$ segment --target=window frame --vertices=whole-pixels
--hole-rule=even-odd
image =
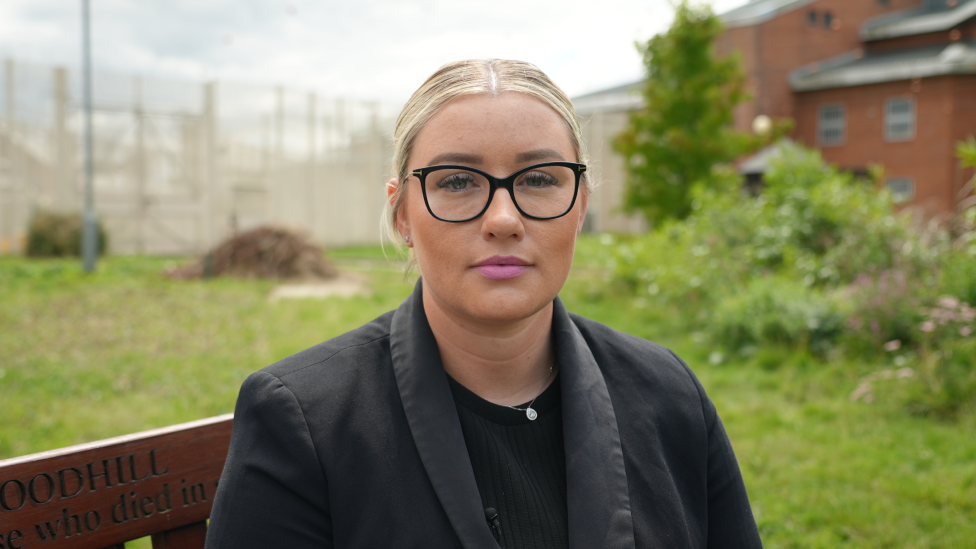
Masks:
[[[885,142],[907,142],[914,141],[916,137],[917,127],[917,103],[914,97],[897,96],[886,98],[884,104],[884,138]],[[892,120],[893,116],[891,110],[891,106],[896,103],[909,103],[911,108],[909,115],[910,131],[908,135],[894,135],[891,130],[893,125],[904,123],[899,119]]]
[[[829,103],[818,106],[817,111],[817,143],[821,146],[842,146],[846,144],[847,130],[847,111],[845,103]],[[841,114],[840,118],[840,122],[836,124],[839,128],[832,128],[825,124],[824,113],[830,109],[839,109]],[[837,140],[829,141],[824,139],[825,131],[837,129],[840,131],[840,136]]]
[[[916,187],[915,178],[908,176],[894,176],[886,178],[884,183],[885,187],[892,195],[892,200],[894,204],[906,204],[910,203],[915,199],[916,193]],[[899,193],[893,186],[894,183],[908,183],[908,193]]]

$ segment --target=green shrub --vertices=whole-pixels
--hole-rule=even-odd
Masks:
[[[847,332],[843,335],[843,343],[848,355],[876,358],[884,353],[884,345],[896,340],[898,347],[911,348],[919,343],[918,326],[924,320],[923,306],[932,299],[932,287],[920,283],[915,276],[900,270],[890,270],[874,275],[863,275],[845,289],[845,293],[851,305],[852,313],[846,321]]]
[[[740,351],[764,345],[802,349],[822,357],[828,353],[843,330],[845,315],[839,302],[823,294],[822,290],[813,288],[793,279],[778,277],[760,277],[752,280],[739,292],[726,296],[716,304],[714,315],[707,322],[717,343],[732,351]]]
[[[880,390],[879,398],[894,399],[904,403],[905,408],[914,415],[931,416],[943,419],[953,419],[965,412],[976,409],[976,337],[943,343],[938,350],[914,356],[909,361],[900,356],[899,363],[911,364],[910,375],[903,382],[893,386],[879,385],[870,389]]]
[[[941,256],[941,279],[938,284],[942,289],[943,293],[955,296],[970,304],[976,304],[976,207],[971,207],[960,215],[954,228],[958,236],[942,243],[945,249]]]
[[[28,227],[26,247],[25,252],[28,257],[54,257],[75,256],[80,257],[83,220],[81,214],[71,213],[39,212],[32,217]],[[106,252],[108,240],[103,226],[99,222],[97,226],[99,254],[103,256]]]
[[[897,267],[915,273],[927,268],[928,258],[914,242],[909,219],[892,215],[890,196],[873,185],[826,166],[817,152],[785,143],[771,164],[763,194],[754,198],[740,192],[738,174],[725,174],[726,184],[718,190],[698,191],[693,207],[696,212],[685,220],[664,225],[653,232],[613,246],[615,280],[635,293],[694,307],[712,304],[727,294],[735,293],[753,278],[777,275],[793,278],[810,287],[830,288],[850,284],[866,275],[874,276]]]
[[[948,225],[920,230],[909,215],[894,215],[890,194],[873,183],[827,166],[817,152],[784,143],[770,163],[762,192],[755,197],[742,193],[738,173],[717,173],[724,185],[708,190],[696,189],[692,215],[635,238],[606,238],[615,286],[647,303],[658,303],[680,312],[676,324],[706,335],[726,351],[751,356],[764,368],[776,367],[778,356],[794,353],[894,361],[904,393],[900,397],[915,412],[950,415],[976,401],[976,321],[967,317],[976,314],[966,303],[976,304],[976,206],[962,212]]]

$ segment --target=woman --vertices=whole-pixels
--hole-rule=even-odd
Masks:
[[[688,367],[669,350],[568,313],[557,296],[568,274],[589,198],[580,130],[569,99],[537,67],[519,61],[460,61],[441,68],[409,99],[395,130],[394,178],[388,183],[391,227],[413,251],[421,276],[412,295],[397,309],[360,328],[288,358],[247,378],[238,400],[232,444],[213,509],[207,546],[211,548],[271,547],[576,548],[621,547],[761,547],[733,451],[712,404]]]

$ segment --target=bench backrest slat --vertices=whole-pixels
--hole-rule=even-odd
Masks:
[[[196,523],[152,535],[152,541],[153,549],[204,549],[207,532],[207,525],[206,521],[201,521]]]
[[[232,414],[214,418],[12,459],[0,461],[0,549],[62,548],[85,549],[104,549],[152,534],[154,549],[202,549],[211,507],[230,442]]]

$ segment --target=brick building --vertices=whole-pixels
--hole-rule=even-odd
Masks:
[[[739,54],[753,100],[736,108],[735,125],[747,131],[759,115],[794,118],[793,139],[821,150],[825,159],[843,168],[862,173],[872,164],[884,165],[886,182],[900,202],[920,207],[931,214],[952,211],[960,191],[973,174],[960,169],[954,155],[955,143],[976,133],[976,0],[753,0],[720,16],[727,29],[716,45],[719,54]],[[605,121],[624,127],[625,112],[640,107],[640,82],[574,98],[581,118],[600,121],[599,137],[614,132]],[[606,173],[614,176],[614,189],[623,175],[620,164],[607,156],[608,145],[598,138],[593,157]]]
[[[874,163],[885,167],[886,182],[900,201],[922,207],[931,214],[951,211],[964,184],[972,174],[961,171],[954,155],[955,143],[976,133],[976,0],[756,0],[722,15],[727,31],[717,45],[719,53],[739,52],[754,100],[737,108],[736,126],[747,130],[757,115],[790,116],[796,121],[794,139],[820,149],[827,160],[849,170],[862,171]]]

